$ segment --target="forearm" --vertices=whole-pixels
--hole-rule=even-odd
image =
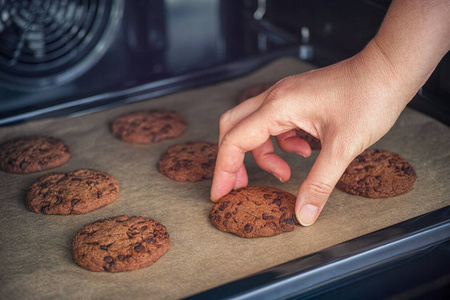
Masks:
[[[391,5],[379,31],[368,47],[378,48],[384,57],[386,63],[390,67],[395,80],[402,85],[410,93],[415,94],[420,87],[425,83],[441,59],[450,49],[450,1],[446,0],[394,0]]]

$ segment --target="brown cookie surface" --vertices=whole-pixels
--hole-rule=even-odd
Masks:
[[[134,144],[151,144],[162,140],[176,137],[184,133],[187,127],[185,119],[177,112],[166,110],[147,110],[143,111],[138,111],[125,114],[118,117],[114,120],[111,127],[113,135],[122,140],[123,141]]]
[[[354,195],[358,195],[371,198],[379,198],[390,197],[406,193],[413,189],[414,184],[417,177],[416,173],[412,166],[403,158],[399,155],[385,150],[372,149],[368,149],[354,159],[350,164],[338,182],[336,187],[341,190]]]
[[[316,138],[310,134],[301,129],[297,129],[296,132],[298,137],[299,137],[304,140],[310,145],[311,149],[316,150],[320,150],[321,148],[321,144],[320,140]]]
[[[53,173],[45,175],[39,178],[30,186],[26,199],[26,205],[29,210],[37,213],[48,214],[56,214],[65,215],[86,213],[104,206],[112,202],[117,198],[119,191],[119,185],[116,179],[112,176],[106,173],[100,171],[88,169],[83,169],[67,173]]]
[[[123,215],[100,220],[83,226],[74,237],[72,243],[72,255],[75,262],[83,268],[92,271],[98,271],[117,272],[137,270],[148,266],[157,261],[162,255],[170,249],[169,236],[166,229],[163,225],[149,217],[135,216],[130,217]]]
[[[27,174],[55,168],[67,162],[71,155],[69,147],[62,141],[53,137],[39,136],[27,136],[25,137],[21,137],[10,140],[0,145],[0,168],[3,172],[22,174]]]
[[[217,143],[213,143],[202,141],[194,141],[170,146],[162,156],[159,161],[158,168],[161,173],[172,179],[179,181],[199,181],[212,178],[214,171],[218,148]]]
[[[293,194],[271,187],[245,187],[231,192],[221,198],[218,202],[214,204],[209,216],[212,224],[220,230],[226,232],[230,232],[245,238],[267,237],[277,235],[285,231],[293,231],[297,222],[294,211],[296,198]]]
[[[238,103],[240,103],[246,100],[259,95],[260,94],[264,92],[268,89],[274,84],[272,83],[263,83],[261,84],[257,84],[250,87],[244,90],[239,94],[238,99]]]

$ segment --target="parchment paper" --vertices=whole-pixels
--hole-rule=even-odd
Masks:
[[[297,227],[294,231],[269,238],[245,239],[218,230],[209,223],[208,214],[212,204],[209,199],[211,180],[195,183],[174,181],[158,173],[157,161],[169,145],[194,140],[218,141],[218,121],[221,114],[235,105],[238,93],[252,84],[279,80],[283,77],[309,70],[314,67],[291,58],[283,58],[267,65],[248,76],[222,83],[132,104],[85,116],[56,118],[10,127],[0,128],[0,142],[22,135],[39,134],[62,138],[71,148],[72,156],[68,163],[54,170],[66,172],[82,168],[93,168],[107,172],[119,179],[120,195],[112,204],[87,214],[70,216],[42,215],[27,211],[24,202],[28,186],[45,172],[26,175],[0,173],[0,299],[170,299],[188,296],[234,280],[442,207],[449,205],[450,187],[449,183],[450,131],[448,127],[412,109],[406,109],[390,132],[377,143],[374,147],[399,153],[413,165],[419,175],[414,190],[407,194],[388,199],[371,199],[349,195],[335,189],[316,224],[307,228]],[[92,272],[83,269],[73,262],[70,251],[72,238],[83,225],[99,219],[123,214],[149,216],[165,225],[170,235],[171,249],[154,265],[137,271],[120,273]],[[185,135],[151,145],[132,145],[119,141],[110,134],[109,123],[121,113],[149,108],[175,109],[185,116],[189,126]],[[284,184],[258,168],[249,155],[246,160],[251,185],[270,185],[296,194],[319,153],[314,150],[312,156],[306,159],[292,154],[280,153],[292,167],[292,178]]]

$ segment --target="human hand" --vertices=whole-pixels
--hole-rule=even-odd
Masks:
[[[273,152],[274,148],[270,137],[274,135],[281,149],[307,157],[312,153],[308,144],[296,136],[295,129],[301,128],[321,140],[322,149],[308,176],[301,186],[297,196],[296,215],[300,223],[305,226],[313,224],[322,210],[335,185],[351,161],[359,154],[379,139],[392,127],[399,115],[416,91],[404,83],[393,70],[373,41],[358,55],[334,65],[283,79],[265,92],[244,102],[223,114],[220,121],[219,149],[211,191],[211,200],[216,201],[233,189],[246,186],[248,182],[247,172],[243,163],[245,153],[250,150],[257,164],[263,169],[273,174],[283,182],[290,178],[290,169],[288,164]]]

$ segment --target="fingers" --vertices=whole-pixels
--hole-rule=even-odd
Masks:
[[[289,165],[282,159],[278,155],[274,154],[274,147],[272,142],[270,138],[260,146],[252,151],[252,154],[257,164],[264,170],[271,173],[281,181],[284,182],[290,179],[291,171]]]
[[[269,110],[258,110],[241,121],[224,135],[219,146],[211,190],[211,200],[216,201],[221,197],[230,192],[236,186],[242,186],[246,181],[243,171],[239,171],[242,167],[245,155],[245,153],[257,148],[266,142],[270,137],[271,119]]]
[[[284,133],[277,136],[276,138],[278,143],[280,147],[283,151],[292,153],[296,153],[304,157],[309,157],[311,154],[311,148],[309,144],[304,140],[298,137],[296,132],[295,130],[291,130],[289,131]]]
[[[233,108],[229,110],[221,116],[220,123],[219,146],[223,138],[226,133],[243,119],[245,118],[257,110],[261,105],[264,100],[266,92],[257,96],[247,100],[241,103]]]
[[[295,209],[297,218],[300,224],[304,226],[308,226],[313,224],[321,212],[331,193],[334,187],[351,161],[356,155],[346,153],[343,150],[340,154],[335,148],[326,148],[325,145],[322,149],[307,178],[302,184],[298,195]]]

